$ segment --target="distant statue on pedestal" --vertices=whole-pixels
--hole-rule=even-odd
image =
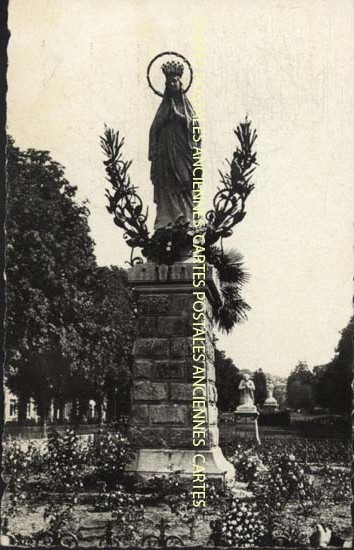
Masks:
[[[240,382],[238,387],[239,393],[239,404],[236,409],[235,413],[235,421],[240,425],[242,430],[242,425],[253,424],[255,431],[255,437],[258,444],[260,444],[260,442],[257,419],[259,414],[255,405],[254,399],[255,385],[249,374],[245,373],[242,380]]]
[[[192,225],[192,212],[193,208],[192,191],[193,145],[193,108],[185,94],[181,79],[184,68],[182,63],[172,61],[162,64],[162,70],[166,78],[165,89],[162,100],[150,129],[149,142],[149,159],[151,163],[151,180],[154,186],[154,200],[156,207],[155,231],[177,225]]]
[[[274,385],[272,381],[272,380],[268,379],[266,384],[267,396],[267,400],[274,400],[275,402],[274,396],[273,398]]]
[[[254,395],[255,387],[254,383],[249,374],[244,374],[242,379],[238,387],[240,393],[239,406],[237,407],[237,411],[255,411],[256,409],[254,402]]]
[[[267,397],[263,405],[263,409],[270,411],[274,411],[278,410],[278,403],[276,399],[274,398],[273,394],[274,388],[274,384],[272,380],[271,379],[267,379],[266,385]]]

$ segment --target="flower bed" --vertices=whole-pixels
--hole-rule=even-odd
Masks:
[[[351,453],[349,441],[345,439],[338,440],[328,439],[318,439],[262,437],[261,445],[259,446],[254,437],[237,438],[237,441],[228,442],[222,445],[224,451],[227,456],[232,456],[238,447],[246,450],[250,450],[262,458],[269,461],[282,454],[294,454],[300,462],[311,464],[335,464],[348,465],[351,460]]]
[[[338,535],[346,537],[350,528],[350,495],[349,468],[334,462],[310,467],[304,459],[304,449],[308,450],[303,441],[296,440],[291,442],[294,453],[284,454],[282,446],[274,444],[274,438],[258,447],[253,441],[240,440],[229,457],[236,467],[237,490],[231,491],[211,482],[207,486],[208,510],[195,510],[191,504],[191,481],[181,479],[177,474],[161,477],[156,476],[144,481],[132,476],[123,476],[124,467],[132,453],[130,443],[123,434],[105,432],[97,441],[82,443],[70,429],[65,435],[51,435],[46,450],[30,445],[25,451],[15,442],[7,446],[4,463],[8,486],[3,512],[8,516],[11,530],[30,535],[44,526],[44,518],[60,514],[69,508],[72,520],[66,516],[67,529],[77,533],[78,529],[97,520],[101,525],[83,545],[92,545],[92,536],[101,536],[106,522],[112,520],[115,531],[126,545],[139,545],[147,533],[156,533],[158,522],[163,518],[169,525],[169,532],[184,539],[185,544],[223,544],[231,546],[245,545],[251,547],[268,545],[282,539],[297,545],[308,543],[314,522],[331,523]],[[127,519],[138,512],[143,505],[146,514],[133,524],[134,529],[128,528],[131,523]],[[316,441],[314,451],[320,452]]]
[[[129,534],[124,526],[113,518],[114,523],[113,528],[114,534],[118,536],[124,534],[123,543],[130,546],[140,545],[144,537],[150,533],[158,534],[157,525],[162,517],[170,524],[167,533],[182,537],[184,544],[189,547],[194,545],[205,546],[212,533],[210,522],[216,520],[219,509],[214,510],[208,509],[206,517],[201,516],[196,519],[192,534],[186,517],[184,522],[180,517],[173,513],[167,504],[145,506],[145,517],[143,521],[133,523],[134,529]],[[65,526],[65,530],[77,534],[79,527],[98,527],[90,533],[90,539],[79,538],[80,546],[96,546],[99,542],[98,538],[100,531],[99,526],[112,519],[114,513],[108,511],[102,512],[95,511],[93,504],[79,504],[74,506],[71,521]],[[20,533],[24,536],[31,535],[43,528],[48,527],[48,523],[43,520],[44,505],[31,505],[30,509],[25,507],[21,508],[15,520],[9,521],[10,533]],[[342,503],[323,510],[321,517],[324,523],[332,525],[335,533],[345,538],[350,535],[350,523],[348,506]],[[308,543],[315,518],[309,518],[305,521],[298,524],[294,518],[294,511],[289,507],[282,515],[278,524],[276,534],[288,536],[292,532],[299,536],[296,530],[301,532],[303,539]],[[238,516],[230,509],[231,514],[225,515],[225,527],[237,527]],[[232,525],[232,521],[236,521],[236,525]],[[262,545],[263,549],[268,545]]]

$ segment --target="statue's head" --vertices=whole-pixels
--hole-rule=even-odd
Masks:
[[[182,63],[173,61],[162,64],[162,70],[165,75],[166,79],[166,86],[165,91],[169,94],[176,94],[182,90],[182,85],[181,76],[182,78],[184,68]]]
[[[243,378],[246,382],[250,380],[250,375],[248,373],[244,373],[243,376]]]
[[[178,92],[182,89],[182,85],[181,81],[178,76],[174,75],[176,76],[169,76],[166,80],[166,89],[173,94]]]

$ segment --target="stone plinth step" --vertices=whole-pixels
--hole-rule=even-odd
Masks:
[[[138,450],[132,463],[126,469],[126,471],[133,471],[144,478],[148,478],[154,475],[167,475],[175,472],[179,472],[182,478],[193,478],[194,463],[196,460],[196,455],[200,453],[204,456],[203,464],[205,468],[204,473],[208,479],[221,479],[226,482],[234,482],[235,470],[233,465],[227,461],[219,447],[214,448],[209,450],[158,449],[142,449]],[[200,458],[196,462],[201,463]]]

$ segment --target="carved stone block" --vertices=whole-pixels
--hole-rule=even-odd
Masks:
[[[139,448],[147,448],[151,449],[156,448],[170,448],[170,430],[163,427],[158,427],[156,426],[152,428],[146,427],[138,429],[137,431],[133,429],[130,430],[130,437],[133,444]]]
[[[211,427],[213,428],[209,428],[208,432],[209,438],[209,443],[210,447],[215,447],[219,445],[219,429],[215,426]]]
[[[135,379],[144,378],[148,379],[153,376],[152,375],[152,361],[148,360],[141,360],[136,359],[134,362],[133,371],[133,375]]]
[[[193,436],[192,427],[186,428],[172,428],[170,431],[170,442],[171,448],[179,448],[190,449],[194,448],[193,445]]]
[[[134,425],[147,425],[149,416],[148,405],[146,404],[135,404],[132,406],[132,410],[131,423]]]
[[[186,405],[170,404],[162,404],[160,405],[151,405],[150,410],[150,418],[151,424],[185,425],[187,423],[188,413],[188,408]]]
[[[214,362],[215,358],[215,350],[214,346],[211,341],[207,338],[206,341],[206,350],[207,358],[212,362]]]
[[[180,357],[190,359],[192,358],[193,343],[191,337],[179,337],[171,339],[171,357]]]
[[[212,425],[217,424],[218,414],[218,410],[215,404],[210,404],[209,407],[208,415],[209,421],[209,425]]]
[[[165,361],[155,361],[152,369],[153,375],[154,380],[175,379],[183,379],[184,375],[184,361]]]
[[[208,390],[208,398],[210,403],[216,403],[217,401],[217,390],[215,384],[211,383],[209,383]]]
[[[170,390],[170,398],[174,401],[186,401],[190,403],[191,403],[192,399],[192,384],[184,383],[171,383]]]
[[[160,294],[158,295],[150,295],[140,296],[138,303],[138,309],[140,313],[147,314],[168,314],[170,309],[170,300],[168,295]]]
[[[180,315],[184,317],[191,317],[192,308],[193,304],[193,296],[190,294],[172,294],[171,297],[171,302],[170,313]]]
[[[178,316],[167,316],[163,317],[161,315],[158,319],[157,328],[157,336],[181,336],[185,335],[187,336],[192,334],[192,328],[191,324],[188,319]]]
[[[215,367],[213,362],[207,361],[207,366],[208,380],[211,382],[215,382],[216,376],[215,371]]]
[[[138,335],[141,337],[148,337],[152,336],[156,337],[157,333],[157,320],[156,316],[151,316],[145,315],[147,316],[141,315],[138,321]]]
[[[151,402],[167,400],[168,394],[167,383],[163,383],[143,381],[133,381],[132,396],[133,400],[142,400]]]
[[[169,348],[168,343],[168,339],[164,338],[137,338],[134,348],[134,353],[136,357],[144,357],[148,358],[169,356],[168,355]]]

